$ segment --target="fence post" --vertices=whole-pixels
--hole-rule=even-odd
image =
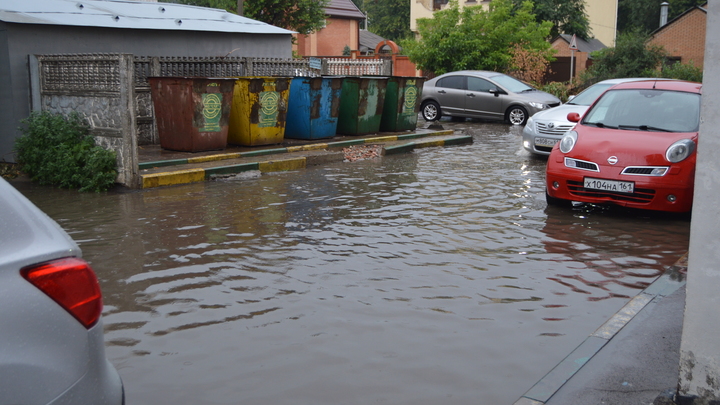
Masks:
[[[119,60],[120,94],[120,105],[123,110],[121,114],[121,120],[120,127],[122,136],[121,157],[122,162],[119,176],[122,183],[132,188],[137,188],[140,184],[138,153],[138,137],[136,119],[137,109],[135,105],[134,55],[130,54],[121,54]]]

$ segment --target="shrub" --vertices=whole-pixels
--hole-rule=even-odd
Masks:
[[[659,77],[684,80],[701,83],[703,79],[703,70],[691,64],[677,63],[663,67]]]
[[[16,155],[21,170],[40,184],[58,186],[64,188],[76,188],[82,191],[105,191],[113,185],[117,176],[117,170],[115,153],[96,145],[93,137],[89,135],[89,128],[85,121],[76,112],[66,116],[44,112],[33,112],[29,117],[21,121],[26,126],[20,129],[23,135],[15,140]]]

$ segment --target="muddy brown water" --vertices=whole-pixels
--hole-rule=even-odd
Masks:
[[[687,252],[690,221],[596,209],[547,209],[544,199],[544,160],[533,158],[520,150],[520,129],[501,124],[444,122],[443,126],[474,135],[474,145],[422,149],[414,153],[263,175],[249,174],[240,179],[137,191],[85,194],[15,183],[17,187],[75,237],[98,274],[103,289],[107,355],[125,381],[128,404],[293,404],[511,404],[632,297]]]

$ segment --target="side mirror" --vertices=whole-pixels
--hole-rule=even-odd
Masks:
[[[575,98],[577,96],[573,95],[570,95],[568,98],[567,102],[569,102]]]
[[[577,112],[572,112],[567,115],[567,120],[571,122],[575,122],[575,123],[579,122],[581,117],[580,116]]]
[[[495,97],[499,97],[500,93],[500,91],[496,89],[492,89],[488,90],[490,92],[488,93],[494,94]]]

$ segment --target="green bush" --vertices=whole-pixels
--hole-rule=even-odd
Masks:
[[[701,83],[703,79],[703,70],[691,64],[676,63],[669,66],[664,66],[659,77],[684,80]]]
[[[96,145],[93,137],[89,135],[89,127],[77,113],[73,113],[68,116],[46,112],[33,112],[29,117],[21,121],[26,126],[20,129],[23,135],[15,140],[16,157],[22,171],[40,184],[58,186],[64,188],[76,188],[82,191],[105,191],[113,185],[117,176],[117,169],[115,153]]]
[[[551,82],[546,84],[537,86],[538,89],[544,91],[553,95],[559,98],[563,103],[567,102],[569,96],[570,90],[570,85],[566,82]]]

